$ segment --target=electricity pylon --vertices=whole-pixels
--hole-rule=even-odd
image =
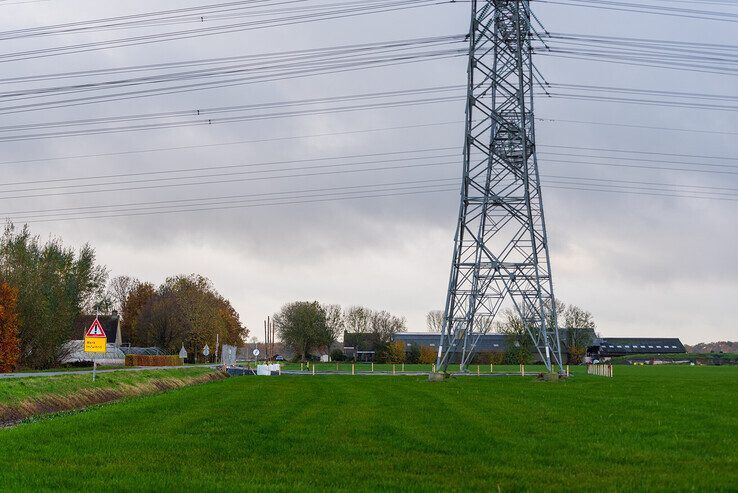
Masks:
[[[533,105],[533,71],[531,42],[532,30],[529,0],[471,0],[472,18],[469,41],[468,89],[461,202],[442,333],[438,353],[437,368],[443,372],[456,356],[462,368],[466,367],[474,353],[481,334],[487,331],[503,304],[511,302],[549,371],[562,365],[556,310],[536,154]]]

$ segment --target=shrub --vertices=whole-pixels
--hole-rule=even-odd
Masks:
[[[413,344],[410,349],[407,356],[407,362],[411,364],[416,364],[420,362],[420,348],[417,344]]]
[[[406,355],[405,352],[405,343],[402,341],[396,341],[388,344],[387,355],[388,355],[387,360],[388,363],[404,363]]]
[[[474,364],[486,365],[488,364],[499,365],[503,363],[505,359],[505,352],[485,351],[477,354],[474,359]]]
[[[182,366],[183,364],[182,360],[176,355],[142,355],[130,354],[125,356],[125,366],[143,366],[152,367],[175,366]]]
[[[332,361],[336,362],[345,361],[346,359],[346,355],[339,349],[335,349],[331,352],[330,356]]]
[[[436,362],[437,351],[433,348],[428,346],[421,346],[418,361],[421,364],[432,364]]]

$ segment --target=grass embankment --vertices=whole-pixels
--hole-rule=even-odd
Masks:
[[[212,380],[218,374],[207,368],[195,368],[178,370],[122,371],[98,374],[94,383],[90,373],[78,375],[68,375],[0,380],[0,425],[11,423],[19,420],[38,415],[68,410],[80,409],[92,405],[132,396],[144,395]]]
[[[241,377],[42,421],[0,431],[0,482],[7,490],[178,491],[378,491],[735,491],[738,487],[738,375],[735,367],[622,367],[613,378],[580,375],[570,381],[552,384],[536,382],[534,378],[458,378],[434,384],[421,377],[282,376],[278,377]],[[105,461],[99,461],[100,444],[105,444]]]

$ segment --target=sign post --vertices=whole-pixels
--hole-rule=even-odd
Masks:
[[[106,334],[97,316],[96,317],[91,326],[86,331],[84,339],[84,353],[106,353],[107,349],[107,339]],[[93,381],[96,381],[96,369],[97,363],[96,358],[93,358]]]

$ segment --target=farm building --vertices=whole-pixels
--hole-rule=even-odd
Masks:
[[[686,353],[686,349],[678,338],[600,338],[595,340],[594,344],[588,348],[587,355],[592,358],[602,358],[641,354],[677,354]]]

